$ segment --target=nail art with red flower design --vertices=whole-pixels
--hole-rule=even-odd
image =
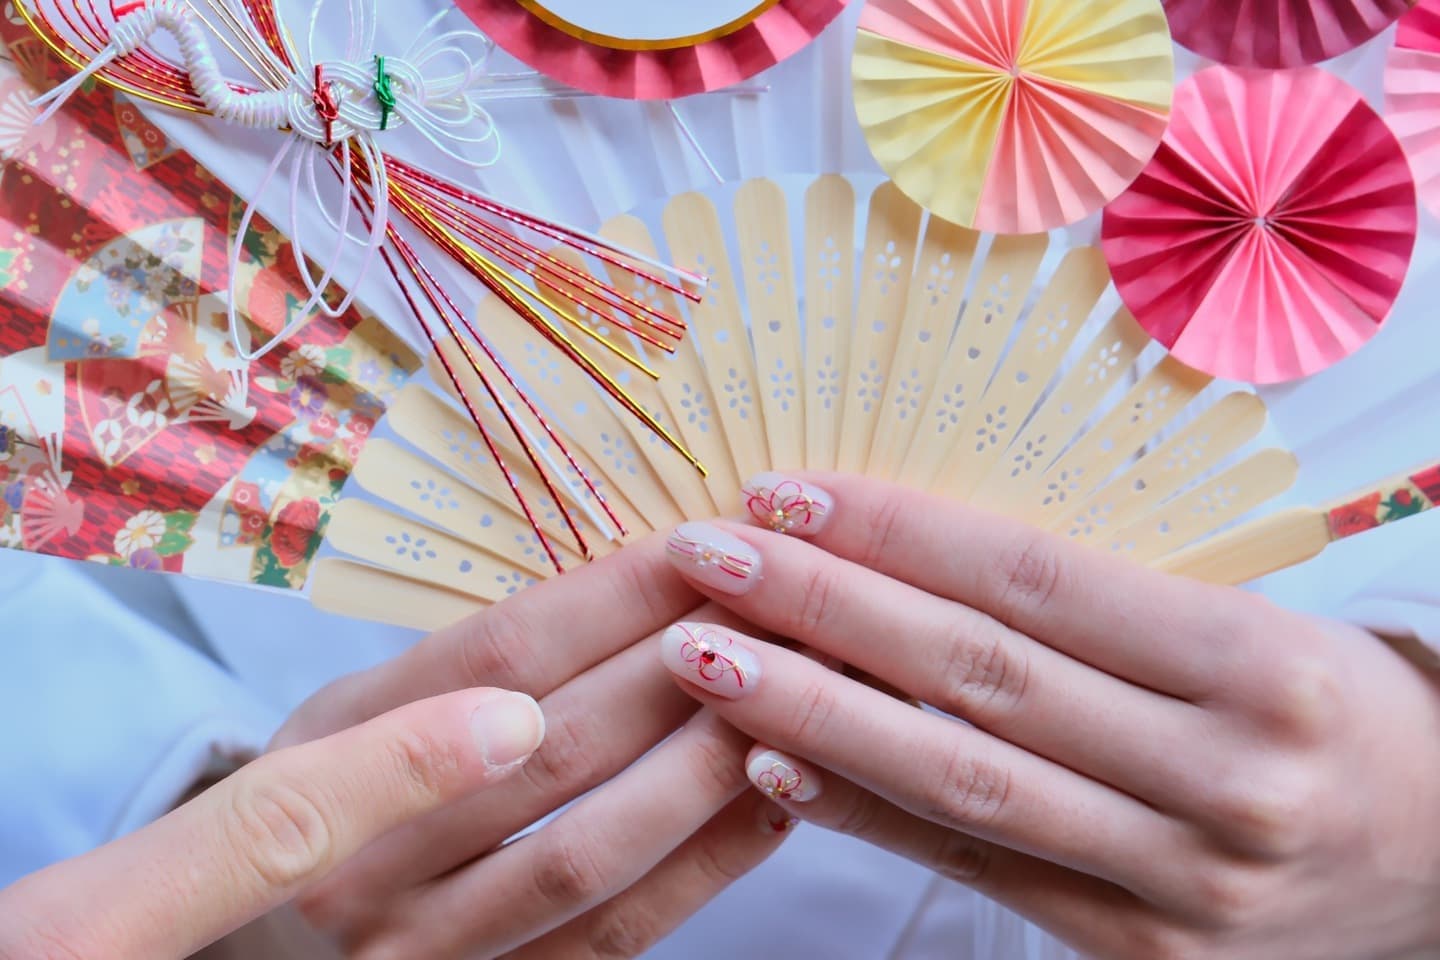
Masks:
[[[739,595],[748,592],[758,578],[760,570],[760,556],[752,547],[736,537],[708,524],[698,523],[685,523],[678,526],[667,539],[667,555],[681,572],[704,585],[726,594]]]
[[[747,776],[755,787],[772,800],[802,803],[815,799],[821,792],[821,781],[818,773],[810,766],[778,751],[766,749],[754,754],[746,765]]]
[[[761,473],[741,487],[747,509],[756,522],[778,533],[807,537],[817,535],[828,520],[833,508],[833,497],[825,491],[813,485],[789,478],[777,473]]]
[[[751,691],[761,672],[756,656],[734,636],[722,628],[706,624],[680,623],[668,629],[661,637],[662,659],[666,667],[679,676],[721,697],[735,700]]]

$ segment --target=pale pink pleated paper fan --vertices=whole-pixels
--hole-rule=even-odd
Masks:
[[[1399,143],[1384,122],[1346,82],[1317,68],[1275,72],[1212,67],[1197,74],[1178,88],[1173,121],[1152,163],[1130,188],[1105,210],[1103,248],[1121,295],[1140,324],[1182,361],[1213,376],[1255,383],[1278,383],[1314,374],[1360,348],[1379,330],[1400,291],[1413,251],[1416,232],[1415,186]]]
[[[1440,216],[1440,0],[1423,0],[1401,19],[1395,45],[1389,53],[1385,74],[1386,119],[1399,138],[1409,160],[1421,200],[1433,214]]]
[[[1241,67],[1288,68],[1324,61],[1356,48],[1381,32],[1409,9],[1414,0],[1163,0],[1176,42],[1210,59]]]
[[[516,0],[456,0],[456,5],[504,50],[547,76],[580,89],[600,95],[639,100],[670,99],[716,90],[739,83],[798,52],[816,37],[840,14],[848,0],[777,0],[754,19],[738,29],[692,44],[661,49],[627,49],[581,38],[549,24]]]

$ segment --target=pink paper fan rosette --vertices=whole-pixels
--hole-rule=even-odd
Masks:
[[[1397,135],[1409,159],[1422,201],[1432,213],[1440,217],[1440,0],[1422,0],[1413,10],[1401,19],[1395,44],[1388,57],[1385,75],[1385,96],[1387,120]]]
[[[1359,46],[1385,29],[1411,7],[1415,0],[1163,0],[1176,42],[1210,59],[1241,67],[1286,68],[1325,61]]]
[[[1396,136],[1350,85],[1319,68],[1267,73],[1212,66],[1178,88],[1173,121],[1154,160],[1133,186],[1105,210],[1102,244],[1120,294],[1141,325],[1183,362],[1215,376],[1256,383],[1280,383],[1313,374],[1353,353],[1379,330],[1401,288],[1414,246],[1417,224],[1414,182]]]
[[[848,0],[779,0],[746,25],[725,35],[690,46],[652,50],[620,49],[581,39],[545,22],[515,0],[456,0],[457,7],[504,50],[549,77],[597,95],[640,100],[671,99],[724,88],[745,80],[800,51],[842,12]]]

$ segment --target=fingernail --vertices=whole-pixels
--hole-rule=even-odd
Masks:
[[[748,763],[746,769],[747,776],[758,789],[773,801],[787,801],[801,803],[813,800],[821,794],[822,786],[819,774],[813,767],[775,750],[765,750],[755,755]]]
[[[719,696],[729,699],[738,699],[752,690],[760,675],[760,666],[757,657],[733,635],[723,629],[705,624],[679,623],[666,630],[661,639],[662,659],[666,667],[679,676]]]
[[[809,537],[818,534],[828,520],[834,505],[833,497],[821,488],[771,472],[755,476],[741,488],[747,509],[758,523],[776,532],[802,537]]]
[[[545,730],[545,719],[541,708],[533,698],[521,693],[503,691],[485,700],[471,715],[471,728],[478,750],[489,768],[501,768],[514,765],[528,759],[543,741]]]
[[[702,523],[683,523],[674,530],[667,541],[667,553],[672,562],[690,577],[718,591],[733,595],[746,594],[758,579],[760,568],[760,555],[745,542],[711,525]]]
[[[767,833],[781,834],[790,832],[799,822],[798,818],[791,816],[788,812],[772,803],[764,803],[761,812],[761,829]]]

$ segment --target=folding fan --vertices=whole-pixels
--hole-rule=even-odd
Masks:
[[[0,31],[15,59],[0,61],[0,111],[13,120],[0,135],[0,150],[7,159],[0,202],[0,546],[110,564],[292,589],[303,587],[329,511],[387,401],[420,361],[374,317],[353,309],[314,321],[294,343],[252,364],[236,358],[225,323],[229,241],[244,202],[145,119],[133,101],[104,87],[77,98],[43,127],[33,127],[32,90],[62,73],[24,27],[4,19]],[[236,291],[247,337],[273,334],[306,296],[283,236],[259,222],[237,258]]]
[[[1264,404],[1251,392],[1225,389],[1159,350],[1123,308],[1115,312],[1104,258],[1096,248],[1060,249],[1042,235],[988,237],[926,214],[890,182],[866,200],[841,176],[783,186],[768,180],[746,181],[722,206],[695,192],[666,203],[654,235],[639,218],[619,217],[605,230],[634,249],[652,251],[663,243],[669,257],[712,278],[706,297],[690,314],[692,336],[672,359],[656,360],[659,381],[630,385],[649,410],[680,434],[709,470],[703,476],[615,410],[588,384],[560,368],[548,347],[517,328],[508,344],[524,376],[544,383],[583,468],[592,472],[629,530],[609,545],[692,518],[742,512],[741,481],[764,470],[805,468],[859,471],[942,493],[1153,565],[1225,579],[1227,564],[1251,577],[1296,561],[1357,526],[1331,523],[1324,508],[1288,513],[1284,549],[1246,538],[1249,526],[1225,533],[1237,547],[1216,560],[1210,538],[1287,489],[1296,474],[1296,460],[1281,448],[1249,449],[1267,422]],[[432,628],[551,574],[462,413],[442,391],[412,382],[385,418],[396,439],[376,439],[357,465],[355,479],[364,492],[338,505],[327,539],[342,556],[321,559],[312,582],[312,600],[326,610]],[[1426,507],[1440,492],[1431,484],[1405,487]],[[619,335],[604,315],[588,318],[603,338]],[[666,301],[666,292],[641,287],[634,294]],[[482,323],[500,319],[497,306],[482,308]],[[1392,518],[1377,504],[1375,523]]]

